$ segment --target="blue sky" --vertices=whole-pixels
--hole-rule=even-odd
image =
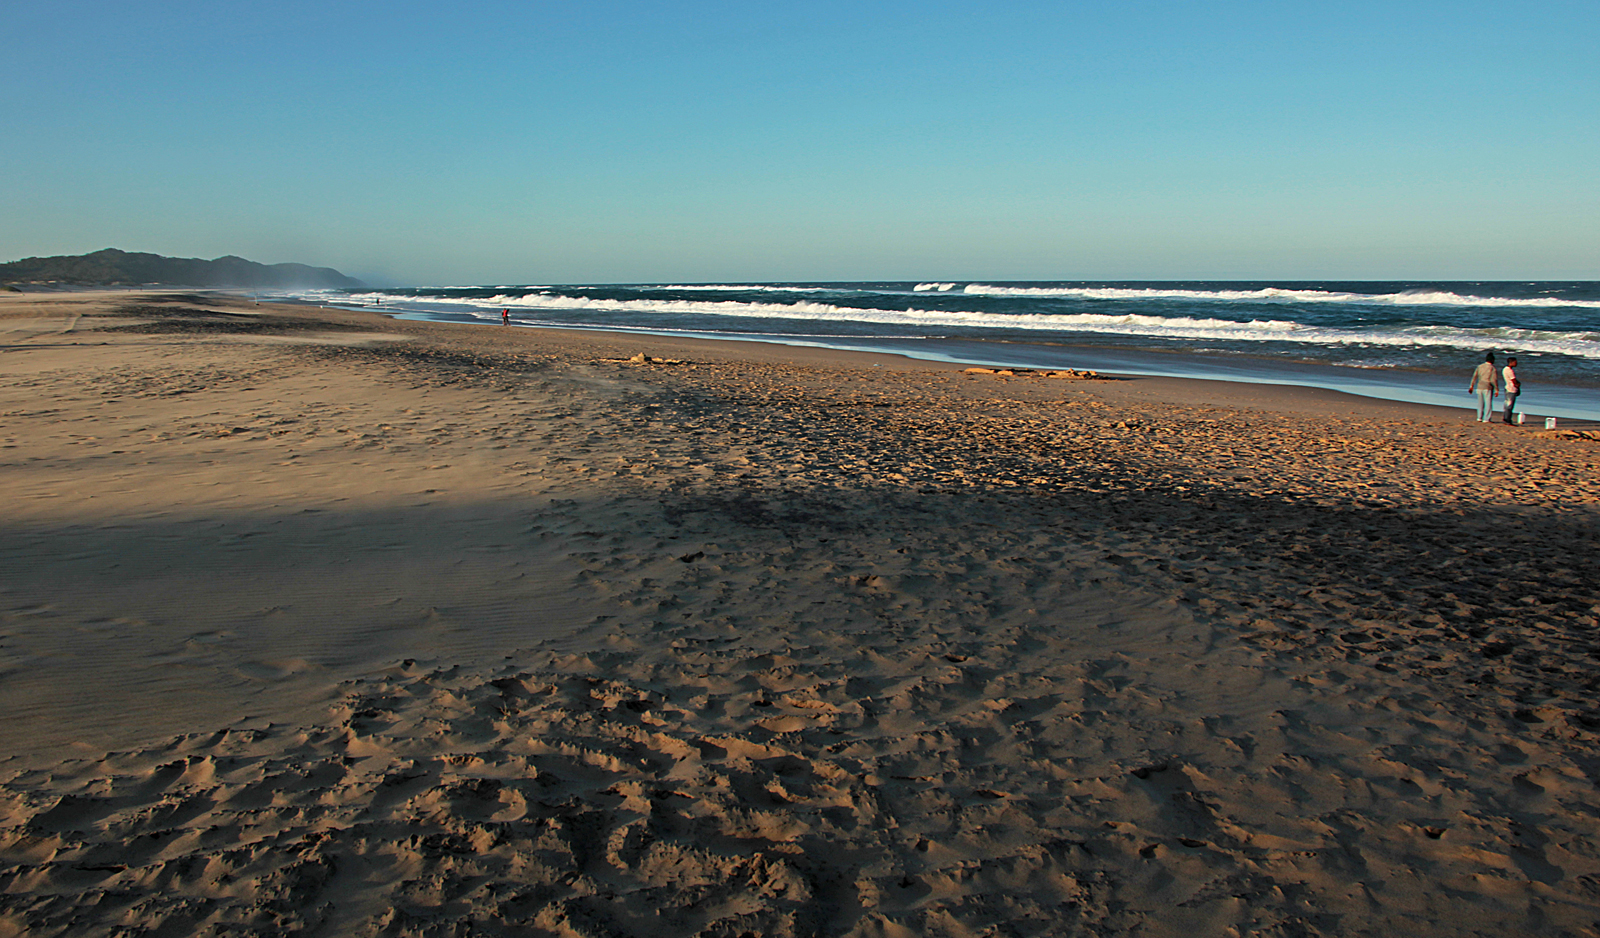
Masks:
[[[332,266],[360,277],[405,284],[866,279],[1424,279],[1600,279],[1600,5],[1582,2],[940,2],[674,3],[619,0],[501,3],[11,1],[0,73],[0,260],[116,248],[189,257],[240,256]]]

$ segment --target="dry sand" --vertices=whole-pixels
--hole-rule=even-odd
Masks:
[[[433,325],[203,296],[76,295],[0,298],[0,487],[6,506],[0,572],[0,936],[15,935],[1595,935],[1600,927],[1600,716],[1593,704],[1600,644],[1600,441],[1328,393],[1175,381],[1006,377],[884,357],[610,335]]]

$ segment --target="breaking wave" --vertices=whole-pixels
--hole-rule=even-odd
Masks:
[[[1556,297],[1487,297],[1426,290],[1406,291],[1388,294],[1372,294],[1269,287],[1247,290],[1203,290],[1151,287],[1132,288],[1116,287],[1033,287],[995,286],[979,283],[965,285],[961,292],[976,296],[1008,297],[1073,298],[1093,300],[1152,300],[1179,299],[1192,301],[1334,303],[1403,306],[1423,306],[1559,308],[1563,307],[1600,309],[1600,301],[1571,299]]]
[[[917,334],[958,334],[974,330],[1024,332],[1064,338],[1073,334],[1119,335],[1185,340],[1218,340],[1249,343],[1282,342],[1328,346],[1433,346],[1478,349],[1516,348],[1527,352],[1545,352],[1600,360],[1600,332],[1558,332],[1501,327],[1480,329],[1429,325],[1394,328],[1337,328],[1277,319],[1236,320],[1147,314],[1035,313],[860,308],[818,302],[772,303],[680,299],[611,299],[542,292],[530,294],[505,294],[468,302],[486,318],[497,318],[497,310],[588,311],[641,316],[637,325],[649,327],[648,319],[671,316],[673,328],[685,328],[685,318],[707,317],[729,319],[850,323],[916,330]],[[414,302],[464,303],[460,298],[440,297],[409,297]]]

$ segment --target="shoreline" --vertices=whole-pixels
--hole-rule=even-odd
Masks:
[[[520,328],[656,337],[660,342],[713,341],[903,356],[923,362],[1007,368],[1084,368],[1133,377],[1157,377],[1294,387],[1313,387],[1368,399],[1422,404],[1472,412],[1476,405],[1456,402],[1466,396],[1463,383],[1441,373],[1403,369],[1367,369],[1301,362],[1285,362],[1269,356],[1208,356],[1106,345],[1032,345],[1025,343],[848,338],[801,340],[784,336],[727,338],[704,333],[675,333],[642,329],[576,328],[513,323]],[[1542,408],[1538,418],[1600,422],[1600,388],[1572,385],[1541,385],[1528,395]],[[498,323],[372,306],[372,311],[400,320],[494,327]],[[1407,375],[1406,383],[1398,383],[1390,377],[1400,372]]]
[[[570,331],[470,329],[204,295],[117,295],[32,303],[0,298],[0,489],[11,508],[0,543],[0,698],[9,713],[0,765],[0,936],[149,928],[420,935],[450,929],[566,935],[1062,933],[1181,935],[1219,932],[1580,934],[1600,916],[1594,630],[1600,626],[1600,442],[1577,432],[1474,425],[1470,413],[1301,389],[1177,379],[1092,380],[994,375],[889,355]]]
[[[1445,420],[1473,413],[1475,406],[1435,403],[1404,398],[1379,397],[1320,385],[1119,370],[1096,365],[1096,357],[1087,348],[1081,358],[1074,359],[1074,367],[1088,369],[1112,379],[1137,382],[1149,399],[1173,403],[1205,402],[1263,409],[1322,413],[1371,411],[1374,415],[1410,415]],[[1003,370],[1049,372],[1056,369],[1043,366],[1010,366],[991,362],[926,358],[894,350],[840,348],[836,346],[741,339],[700,338],[597,329],[577,330],[538,326],[526,327],[581,336],[592,331],[611,337],[641,335],[649,338],[638,344],[639,348],[664,345],[671,350],[694,348],[703,352],[718,345],[730,345],[741,348],[741,357],[760,357],[752,350],[773,345],[802,352],[791,359],[796,362],[858,361],[881,366],[885,359],[901,360],[922,367],[963,371],[974,366]],[[1600,418],[1557,416],[1559,429],[1593,430],[1600,427]],[[1547,414],[1528,412],[1527,421],[1516,429],[1540,429]],[[815,355],[803,354],[814,349]]]

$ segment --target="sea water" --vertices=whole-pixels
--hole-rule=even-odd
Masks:
[[[971,282],[927,282],[465,286],[298,293],[293,298],[328,305],[371,307],[405,318],[500,325],[501,310],[509,308],[514,325],[623,331],[888,352],[922,359],[997,366],[1084,368],[1109,372],[1324,387],[1371,397],[1473,408],[1466,382],[1486,352],[1517,356],[1529,413],[1600,420],[1600,282]]]

